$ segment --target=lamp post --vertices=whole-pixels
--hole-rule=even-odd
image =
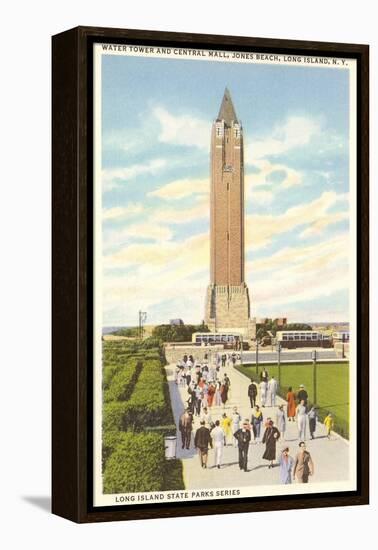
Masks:
[[[139,338],[141,339],[143,338],[144,328],[143,326],[146,320],[147,316],[147,312],[142,312],[144,311],[139,310]]]
[[[317,354],[316,349],[312,351],[313,371],[313,401],[315,405],[317,402],[317,363],[316,358],[317,360]]]
[[[257,338],[256,340],[256,376],[258,376],[258,367],[259,361],[258,352],[259,342]]]
[[[280,388],[281,386],[281,343],[279,343],[277,344],[278,360],[278,381]]]

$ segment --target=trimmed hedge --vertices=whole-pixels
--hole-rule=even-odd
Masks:
[[[116,401],[112,401],[103,404],[103,416],[102,423],[103,435],[114,431],[121,431],[125,430],[125,423],[124,421],[126,409],[126,402]]]
[[[117,364],[112,363],[104,365],[103,369],[102,386],[103,390],[107,390],[108,389],[115,374],[122,368],[122,364]]]
[[[136,359],[132,359],[120,368],[114,372],[107,387],[105,387],[105,371],[107,367],[104,370],[104,382],[103,386],[105,390],[104,393],[104,402],[115,401],[126,401],[130,397],[142,367],[142,363]]]
[[[151,360],[145,362],[133,392],[126,404],[125,417],[125,425],[128,427],[138,431],[149,426],[171,424],[171,411],[169,401],[167,403],[166,394],[164,390],[165,376],[159,360]]]
[[[103,433],[102,448],[102,470],[104,471],[106,466],[106,462],[121,441],[123,436],[124,432],[118,431],[107,431]]]
[[[150,433],[135,433],[127,432],[122,435],[117,444],[115,449],[107,460],[103,478],[104,494],[121,493],[144,492],[160,491],[164,485],[165,461],[164,440],[161,435]]]
[[[104,493],[136,492],[184,489],[181,460],[165,460],[164,436],[177,434],[170,403],[168,385],[163,367],[164,359],[162,348],[156,346],[156,341],[151,340],[144,345],[127,342],[103,342],[103,428],[102,465]]]

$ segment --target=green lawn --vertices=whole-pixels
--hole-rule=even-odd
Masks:
[[[319,407],[319,416],[322,420],[328,411],[333,413],[335,422],[335,430],[345,437],[349,436],[349,362],[337,363],[317,363],[317,404]],[[288,386],[292,386],[294,393],[298,390],[300,384],[304,384],[309,396],[309,402],[314,403],[313,370],[313,365],[308,363],[302,363],[290,364],[281,364],[280,395],[285,398]],[[245,365],[236,367],[241,372],[250,378],[257,379],[262,369],[261,364],[257,374],[255,365]],[[277,364],[270,364],[265,366],[270,376],[273,376],[278,379],[278,368]]]

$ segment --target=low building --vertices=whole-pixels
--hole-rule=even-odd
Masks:
[[[269,324],[273,321],[272,320],[271,318],[257,318],[256,320],[256,324],[264,325]]]

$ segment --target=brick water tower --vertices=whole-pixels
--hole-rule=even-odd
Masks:
[[[250,299],[249,292],[245,279],[245,271],[244,198],[243,128],[236,115],[230,94],[226,87],[218,116],[212,125],[211,138],[211,182],[210,205],[210,283],[207,289],[205,313],[205,321],[212,332],[240,332],[246,340],[255,340],[256,328],[255,320],[250,318]]]

